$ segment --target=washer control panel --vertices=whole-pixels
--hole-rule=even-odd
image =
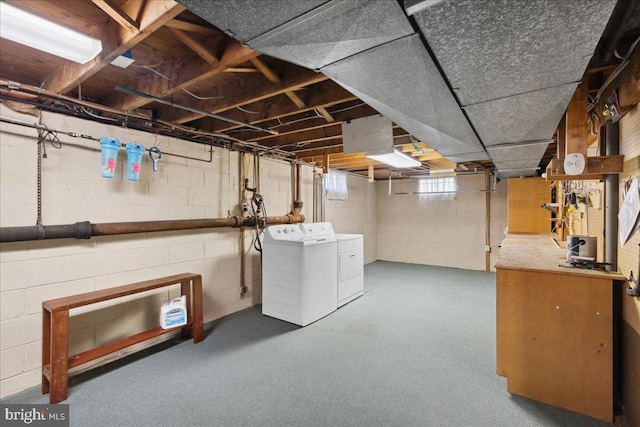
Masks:
[[[272,240],[280,240],[295,241],[304,239],[306,237],[304,233],[297,224],[286,224],[282,225],[271,225],[265,229],[265,238],[268,238]]]

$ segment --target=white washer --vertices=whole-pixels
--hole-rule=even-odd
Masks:
[[[338,308],[353,300],[363,295],[364,291],[364,270],[363,247],[363,234],[334,234],[337,240],[338,264]]]
[[[304,231],[299,225],[274,225],[266,228],[262,249],[262,314],[290,322],[301,326],[305,326],[337,310],[337,242],[331,229],[329,234],[325,227],[311,227]]]

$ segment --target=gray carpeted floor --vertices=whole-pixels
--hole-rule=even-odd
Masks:
[[[74,378],[69,390],[71,426],[279,426],[611,426],[594,419],[506,393],[506,380],[495,373],[495,275],[491,273],[378,261],[365,267],[365,295],[323,319],[303,328],[261,315],[260,305],[206,324],[206,339],[196,346],[190,341],[162,345],[161,351],[148,351]],[[1,403],[47,403],[48,399],[35,388],[6,399]]]

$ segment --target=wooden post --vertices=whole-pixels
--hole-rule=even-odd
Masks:
[[[328,173],[329,167],[329,154],[325,154],[324,156],[323,154],[323,165],[324,173]]]
[[[372,164],[371,163],[368,167],[368,182],[374,182],[374,165]]]
[[[580,153],[587,157],[587,141],[589,134],[589,128],[587,111],[588,107],[587,85],[583,82],[577,88],[567,108],[566,115],[566,153]]]

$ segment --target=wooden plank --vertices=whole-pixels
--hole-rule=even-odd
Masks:
[[[51,312],[51,359],[50,363],[51,369],[49,382],[50,394],[50,404],[58,403],[67,399],[68,377],[68,357],[69,335],[69,313],[67,309],[60,311]]]
[[[298,96],[294,91],[286,91],[285,94],[299,109],[303,109],[307,107],[304,101],[300,98]]]
[[[92,304],[124,296],[156,289],[167,286],[170,284],[178,284],[185,280],[190,280],[195,279],[198,275],[190,273],[185,273],[161,278],[138,282],[131,284],[95,291],[49,300],[43,302],[43,308],[52,312],[57,311],[67,310],[85,305]]]
[[[204,61],[185,63],[182,57],[169,62],[155,70],[170,78],[171,85],[164,79],[152,72],[148,72],[147,76],[143,79],[138,79],[134,87],[130,88],[156,97],[163,98],[181,91],[194,84],[210,79],[219,74],[223,73],[226,67],[238,65],[260,54],[234,40],[230,42],[217,65],[213,67],[208,63]],[[118,92],[115,92],[106,100],[106,104],[121,111],[131,111],[153,102],[148,99]]]
[[[259,71],[272,83],[281,83],[281,79],[274,71],[258,58],[251,58],[250,61],[256,68]]]
[[[325,75],[306,69],[296,68],[290,70],[288,75],[283,76],[282,82],[278,84],[266,85],[258,79],[249,79],[240,88],[236,81],[217,86],[218,91],[235,95],[222,99],[198,101],[192,106],[201,110],[219,114],[227,110],[252,103],[281,94],[329,79]],[[200,114],[176,109],[169,109],[160,112],[158,119],[174,123],[183,124],[204,117]]]
[[[122,7],[122,11],[135,19],[138,24],[139,31],[135,33],[128,31],[115,22],[110,22],[100,29],[99,34],[93,35],[102,40],[103,50],[97,57],[85,64],[79,64],[70,61],[57,68],[43,78],[44,88],[55,93],[64,94],[90,78],[112,62],[115,58],[121,55],[142,41],[156,30],[185,10],[183,6],[172,0],[159,0],[148,2],[141,0],[131,0]]]
[[[212,28],[207,27],[197,24],[177,19],[173,19],[166,22],[165,26],[170,28],[174,28],[179,30],[197,33],[207,36],[217,36],[221,35],[221,33]]]
[[[106,344],[75,355],[71,356],[68,363],[69,368],[73,368],[88,362],[125,348],[152,338],[175,331],[183,327],[182,326],[169,329],[165,329],[158,327]]]
[[[497,269],[497,372],[507,377],[507,390],[512,393],[588,415],[607,422],[613,422],[613,340],[612,331],[613,313],[611,280],[536,272]]]
[[[318,107],[317,110],[323,116],[327,122],[331,123],[335,121],[336,120],[328,111],[325,107]]]
[[[566,151],[566,112],[562,117],[557,129],[557,144],[556,157],[559,159],[564,159]]]
[[[266,98],[251,104],[252,111],[257,111],[261,114],[250,114],[236,109],[225,112],[225,116],[245,123],[258,124],[273,120],[282,119],[305,112],[312,111],[319,107],[330,107],[358,99],[356,97],[334,82],[330,80],[326,80],[307,87],[309,94],[305,99],[307,106],[304,110],[300,110],[293,107],[290,102],[283,100],[279,103],[277,98]],[[242,127],[219,120],[208,119],[206,123],[202,123],[204,129],[214,132],[222,132]],[[349,110],[344,111],[346,114]]]
[[[41,358],[43,369],[41,383],[41,390],[42,394],[47,394],[50,390],[50,384],[51,372],[50,368],[51,364],[51,336],[52,332],[51,327],[51,314],[48,310],[42,309],[42,351]],[[46,366],[50,367],[47,373],[44,368]]]
[[[507,202],[507,225],[509,232],[518,233],[546,233],[550,232],[550,224],[548,220],[550,216],[550,212],[540,207],[541,205],[550,201],[550,195],[551,191],[548,182],[541,178],[534,177],[532,178],[510,178],[507,182],[508,187]]]
[[[259,73],[260,71],[254,68],[249,68],[229,67],[224,70],[224,72],[235,73]]]
[[[124,28],[134,34],[139,32],[138,24],[130,17],[125,13],[114,3],[110,0],[92,0],[94,4],[95,4],[106,13],[115,21]]]
[[[587,157],[587,162],[584,173],[580,175],[566,175],[564,169],[564,159],[552,159],[547,168],[547,180],[577,180],[600,179],[606,174],[615,174],[622,173],[624,169],[624,155],[618,155],[614,156],[601,156]]]
[[[577,88],[567,108],[566,115],[566,153],[580,153],[587,157],[587,152],[588,144],[587,140],[590,132],[589,128],[587,111],[588,107],[588,96],[585,83],[581,83]]]
[[[174,28],[170,28],[171,32],[175,35],[175,37],[192,50],[199,56],[208,63],[215,66],[221,61],[204,46],[198,41],[189,35],[182,31]]]

